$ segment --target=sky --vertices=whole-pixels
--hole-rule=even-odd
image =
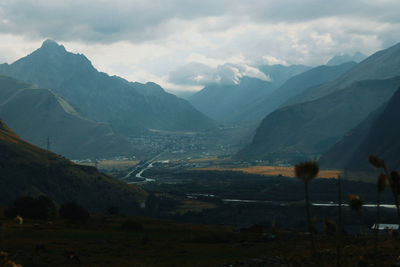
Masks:
[[[0,0],[0,63],[10,63],[38,48],[45,39],[52,39],[65,46],[68,51],[85,54],[97,69],[112,75],[118,75],[132,81],[144,82],[151,81],[158,83],[169,91],[199,90],[207,84],[216,82],[228,84],[236,83],[244,76],[256,77],[265,80],[271,79],[258,70],[258,66],[268,64],[302,64],[312,66],[324,64],[334,55],[351,54],[359,51],[367,55],[400,42],[400,0],[330,0],[283,0],[277,1],[261,0],[114,0]]]

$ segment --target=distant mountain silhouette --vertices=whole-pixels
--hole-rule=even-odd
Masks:
[[[42,89],[27,83],[18,81],[10,77],[0,75],[0,117],[6,122],[23,138],[39,146],[46,147],[46,139],[50,138],[51,146],[51,150],[62,155],[74,158],[82,158],[98,156],[113,156],[122,154],[132,152],[132,147],[128,140],[114,133],[110,126],[104,123],[98,123],[84,118],[66,101],[48,89]]]
[[[333,66],[342,64],[348,62],[352,61],[358,63],[367,58],[367,56],[359,52],[357,52],[352,55],[352,56],[347,54],[335,56],[328,61],[327,64],[329,66]]]
[[[316,67],[294,76],[289,79],[273,92],[258,99],[253,103],[247,105],[245,109],[240,110],[240,113],[235,113],[236,119],[239,120],[253,120],[260,121],[267,115],[276,109],[289,99],[301,93],[308,88],[314,86],[329,82],[335,79],[357,64],[353,62],[348,62],[343,64],[335,66],[325,66],[325,65]]]
[[[345,133],[356,126],[367,117],[369,113],[376,109],[388,100],[400,84],[400,73],[400,43],[385,50],[376,53],[355,66],[335,80],[322,85],[309,88],[298,96],[287,102],[284,107],[278,109],[266,116],[260,125],[251,144],[240,152],[239,156],[243,158],[280,158],[292,160],[317,157],[329,150],[331,146],[340,140]],[[306,102],[297,103],[301,100]]]
[[[326,154],[321,157],[320,162],[322,166],[329,168],[335,168],[356,171],[367,171],[373,168],[368,162],[368,155],[373,154],[384,159],[389,168],[397,170],[400,168],[400,142],[399,138],[400,134],[400,127],[399,123],[400,111],[400,87],[390,100],[372,113],[365,120],[352,130],[347,133],[342,140],[333,146]]]
[[[70,201],[75,201],[91,211],[103,211],[112,206],[116,206],[125,212],[133,212],[138,208],[138,203],[144,201],[146,194],[143,190],[137,187],[131,186],[100,173],[93,167],[76,165],[68,160],[57,155],[30,144],[21,139],[2,121],[0,121],[0,204],[8,204],[17,198],[22,196],[43,194],[47,195],[59,204]]]
[[[255,78],[243,77],[238,85],[226,85],[216,84],[207,86],[189,98],[190,103],[199,110],[208,116],[220,122],[230,122],[237,121],[236,114],[240,114],[241,111],[261,98],[272,93],[275,88],[273,83]]]
[[[264,99],[272,99],[276,89],[280,86],[288,79],[311,68],[310,67],[299,65],[292,65],[288,66],[278,65],[265,65],[258,68],[271,78],[271,81],[265,81],[257,78],[247,77],[242,77],[239,84],[228,85],[222,84],[212,84],[205,87],[200,91],[187,99],[199,110],[208,116],[220,122],[238,122],[259,121],[267,114],[263,109],[274,108],[280,105],[278,104],[272,108],[273,104],[261,105],[261,107],[257,107],[255,111],[251,110],[252,107]]]
[[[312,67],[301,65],[290,65],[286,66],[284,65],[278,64],[276,65],[262,65],[258,67],[261,71],[269,77],[274,84],[276,88],[280,86],[292,77],[311,69]]]
[[[387,101],[398,87],[400,83],[400,77],[396,77],[388,80],[368,80],[355,83],[342,90],[337,91],[319,99],[281,108],[268,115],[259,126],[251,144],[239,153],[240,157],[252,159],[272,159],[276,158],[289,159],[298,159],[314,158],[326,152],[332,146],[341,139],[345,133],[356,126],[371,112]]]
[[[345,73],[337,79],[329,83],[322,84],[322,85],[309,88],[302,93],[288,100],[285,104],[288,105],[314,100],[323,96],[327,95],[336,90],[340,90],[348,86],[354,82],[363,80],[382,79],[386,79],[400,75],[400,69],[399,65],[400,59],[400,43],[384,50],[379,51],[370,56]]]
[[[98,72],[84,55],[67,52],[64,47],[51,40],[46,40],[39,49],[9,65],[5,64],[0,65],[0,72],[30,83],[38,84],[41,88],[50,88],[57,94],[61,96],[75,107],[83,115],[95,121],[108,122],[116,129],[126,134],[132,134],[149,129],[174,130],[202,130],[215,127],[215,122],[198,111],[188,102],[164,91],[160,86],[154,83],[143,84],[139,83],[132,83],[116,76],[111,77],[104,73]]]

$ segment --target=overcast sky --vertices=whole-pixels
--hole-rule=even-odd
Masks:
[[[380,49],[386,48],[400,41],[400,0],[330,0],[282,0],[278,1],[260,0],[120,0],[65,0],[61,1],[45,0],[0,0],[0,63],[6,62],[10,63],[38,48],[45,39],[50,38],[64,45],[68,51],[85,54],[98,70],[121,76],[129,80],[142,82],[153,81],[170,90],[198,90],[205,84],[215,81],[226,82],[233,82],[244,75],[256,77],[267,80],[267,76],[258,71],[257,66],[264,64],[297,64],[316,65],[323,64],[334,55],[359,51],[368,55]]]

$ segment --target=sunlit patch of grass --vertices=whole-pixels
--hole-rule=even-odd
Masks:
[[[254,174],[268,176],[279,176],[279,175],[287,177],[295,177],[294,169],[293,166],[288,167],[286,166],[261,166],[239,167],[227,167],[211,166],[213,167],[196,168],[192,170],[223,171],[237,171],[246,173],[250,174]],[[337,170],[321,170],[317,178],[337,178],[343,171]]]

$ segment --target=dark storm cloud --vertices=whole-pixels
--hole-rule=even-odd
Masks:
[[[39,38],[49,37],[65,41],[78,40],[93,42],[113,42],[123,40],[138,42],[162,38],[180,30],[185,24],[173,22],[177,20],[192,21],[210,17],[233,17],[230,24],[225,24],[224,28],[228,28],[244,22],[271,23],[289,23],[307,21],[328,17],[344,17],[358,19],[362,18],[380,22],[395,23],[399,22],[398,10],[400,10],[400,1],[364,1],[358,0],[348,1],[340,0],[332,1],[306,0],[300,1],[296,0],[276,1],[255,0],[251,1],[219,0],[188,1],[188,0],[118,1],[89,0],[85,1],[70,0],[66,1],[27,0],[2,0],[0,4],[0,32],[27,35]]]

